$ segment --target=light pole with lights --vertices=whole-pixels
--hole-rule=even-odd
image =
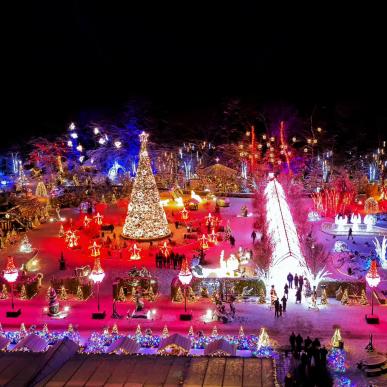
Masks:
[[[105,273],[102,268],[100,263],[100,259],[98,256],[95,258],[93,270],[90,275],[90,277],[94,283],[95,284],[97,285],[97,313],[93,313],[92,316],[93,319],[104,319],[106,315],[106,312],[100,312],[100,300],[99,298],[100,284],[103,280],[105,276]]]
[[[20,316],[21,312],[21,309],[20,309],[16,311],[14,309],[14,284],[16,281],[18,277],[18,270],[15,265],[12,256],[9,256],[8,259],[6,268],[4,272],[4,277],[7,282],[10,283],[11,287],[11,306],[12,310],[7,312],[6,311],[6,316],[9,317],[16,317]]]
[[[190,283],[192,279],[192,273],[189,268],[188,265],[187,259],[185,258],[182,263],[181,269],[178,276],[179,280],[180,281],[184,288],[184,300],[185,304],[184,309],[184,314],[180,314],[180,320],[188,321],[192,319],[192,315],[189,313],[187,313],[187,288]]]
[[[377,287],[379,284],[381,279],[380,276],[377,271],[376,262],[375,260],[372,260],[370,269],[367,273],[366,276],[366,280],[368,284],[371,289],[371,315],[366,315],[366,319],[367,323],[372,324],[377,324],[379,323],[379,319],[377,315],[374,315],[374,304],[373,300],[374,296],[373,293],[373,289]]]

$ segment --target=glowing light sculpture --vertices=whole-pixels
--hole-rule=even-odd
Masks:
[[[345,229],[345,227],[348,223],[348,218],[347,216],[341,217],[343,216],[336,215],[335,218],[336,231],[344,231]]]
[[[23,239],[20,246],[20,252],[25,253],[31,253],[33,251],[31,243],[30,243],[27,235],[26,234],[23,238]]]
[[[99,212],[93,217],[96,224],[98,225],[102,225],[103,221],[103,214],[102,216]]]
[[[387,269],[387,240],[385,236],[384,236],[381,244],[378,239],[375,236],[375,240],[373,242],[375,247],[375,251],[379,258],[383,269]]]
[[[3,275],[5,280],[9,283],[11,284],[11,300],[12,312],[7,312],[7,316],[12,317],[16,317],[20,314],[20,310],[17,315],[14,315],[14,281],[15,283],[18,277],[18,270],[15,265],[12,256],[9,256],[7,261],[7,265]]]
[[[284,280],[288,272],[306,274],[307,265],[301,251],[298,235],[296,229],[286,198],[284,191],[280,183],[272,176],[265,189],[266,205],[266,217],[268,225],[268,233],[271,239],[273,247],[272,257],[269,272],[271,283],[275,285],[278,289],[282,288]]]
[[[140,158],[128,208],[128,211],[122,233],[123,238],[138,240],[152,240],[164,238],[170,235],[170,230],[168,226],[168,222],[163,207],[160,203],[160,196],[151,167],[150,160],[147,149],[148,135],[144,131],[140,135],[141,148],[140,151]]]
[[[181,215],[181,219],[184,220],[188,220],[189,216],[189,212],[188,211],[184,206],[183,210],[180,211]]]
[[[100,256],[100,250],[101,246],[96,243],[96,241],[94,241],[93,244],[88,247],[89,250],[91,250],[91,256],[94,257]]]
[[[352,229],[353,227],[353,231],[359,231],[359,226],[361,223],[361,216],[359,213],[358,215],[352,214],[351,219],[351,223],[353,224]]]
[[[139,260],[141,259],[141,255],[139,254],[142,249],[136,246],[138,245],[134,244],[133,245],[130,250],[131,252],[130,260]]]

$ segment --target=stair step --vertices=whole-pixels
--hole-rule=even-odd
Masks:
[[[367,376],[378,376],[382,374],[383,372],[384,371],[380,368],[365,368],[364,370]]]

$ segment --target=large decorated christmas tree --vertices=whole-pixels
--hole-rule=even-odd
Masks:
[[[163,208],[160,202],[160,198],[159,193],[151,167],[150,161],[147,149],[148,134],[142,132],[139,137],[141,142],[140,157],[135,180],[133,186],[130,202],[128,206],[128,211],[122,233],[123,237],[136,240],[153,240],[167,237],[170,233],[166,216]]]

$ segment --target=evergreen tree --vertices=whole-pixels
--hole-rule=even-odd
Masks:
[[[163,339],[168,337],[169,336],[169,332],[167,327],[165,324],[161,335],[161,336]]]
[[[2,290],[0,295],[0,299],[4,299],[3,300],[8,298],[8,290],[6,284],[3,284],[2,286]]]
[[[150,284],[148,291],[148,297],[149,301],[155,301],[156,296],[155,295],[154,290],[153,292],[153,288]]]
[[[123,288],[122,285],[119,290],[118,297],[117,296],[118,301],[123,302],[127,301],[126,300],[126,296]]]
[[[328,303],[328,299],[327,295],[326,290],[325,288],[322,289],[321,300],[321,304],[323,305],[327,305]]]
[[[21,288],[20,295],[20,299],[23,300],[27,300],[28,296],[27,298],[26,288],[24,284],[23,284]]]
[[[140,325],[138,324],[135,332],[135,336],[137,337],[142,336],[142,333]]]
[[[265,292],[263,288],[260,288],[259,295],[259,297],[258,301],[260,304],[264,304],[266,303],[266,299]]]
[[[188,336],[192,338],[193,336],[194,338],[194,332],[192,324],[189,329]]]
[[[66,300],[68,299],[68,295],[66,290],[64,286],[65,285],[62,285],[60,290],[59,299],[62,300]]]
[[[114,324],[112,328],[112,335],[118,335],[119,333],[118,327],[117,324]]]
[[[368,305],[368,301],[365,290],[363,288],[361,292],[360,304],[363,305]]]
[[[214,325],[211,335],[212,338],[218,337],[218,333],[216,325],[215,327]]]
[[[343,295],[341,299],[341,304],[343,305],[347,305],[349,301],[348,290],[349,289],[345,289]]]
[[[159,193],[151,167],[150,161],[147,149],[148,134],[144,132],[140,136],[141,145],[140,154],[140,158],[135,179],[132,190],[130,202],[128,207],[128,211],[122,233],[123,237],[140,240],[149,240],[162,238],[171,234],[168,226],[168,222],[163,207],[160,203],[160,198]]]
[[[79,284],[77,288],[77,292],[76,296],[78,300],[84,300],[84,297],[82,288]]]
[[[182,291],[180,287],[179,286],[176,292],[175,296],[173,300],[175,302],[183,302],[183,298],[184,299]]]

